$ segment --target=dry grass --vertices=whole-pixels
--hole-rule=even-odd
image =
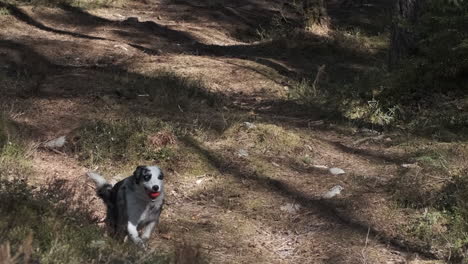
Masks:
[[[297,99],[291,89],[306,89],[308,102],[328,104],[349,119],[361,119],[375,124],[387,124],[393,116],[378,102],[365,99],[381,88],[368,89],[375,81],[355,73],[373,62],[380,49],[385,47],[384,36],[369,37],[359,31],[339,32],[318,37],[314,34],[283,40],[292,31],[280,25],[276,30],[260,32],[264,41],[260,43],[241,43],[227,34],[229,27],[221,28],[207,16],[200,16],[195,20],[174,19],[180,17],[174,14],[190,8],[179,1],[176,7],[160,3],[157,17],[146,5],[136,8],[95,10],[91,13],[72,14],[70,10],[24,8],[25,13],[49,26],[89,37],[43,31],[9,17],[2,31],[58,65],[74,66],[51,72],[42,85],[42,98],[18,98],[14,92],[19,87],[27,88],[28,82],[23,75],[8,75],[9,94],[25,106],[23,115],[14,121],[35,130],[32,139],[38,142],[66,134],[71,139],[65,152],[37,152],[28,175],[41,177],[34,184],[41,187],[40,192],[22,184],[21,188],[0,192],[7,201],[14,201],[20,217],[12,217],[13,202],[0,204],[2,254],[14,259],[29,234],[33,231],[33,257],[42,263],[100,263],[118,261],[131,263],[150,263],[171,258],[178,263],[385,263],[389,261],[405,262],[405,250],[393,247],[388,243],[394,237],[402,238],[404,242],[420,239],[430,244],[433,236],[449,236],[456,238],[448,244],[432,243],[433,246],[462,249],[466,245],[462,232],[467,228],[463,221],[466,207],[460,202],[467,197],[453,184],[444,190],[450,199],[456,197],[458,212],[446,214],[428,193],[446,185],[433,183],[435,177],[454,182],[457,186],[465,183],[461,167],[451,167],[460,161],[449,158],[438,144],[434,151],[419,153],[415,160],[423,170],[400,174],[399,162],[413,162],[412,155],[397,155],[404,147],[394,146],[399,136],[391,136],[390,141],[362,141],[357,128],[347,128],[345,133],[327,119],[316,122],[323,125],[313,126],[308,116],[316,112],[295,113],[295,109],[274,109],[271,101],[284,101],[287,87],[291,91],[289,99]],[[93,191],[79,175],[95,166],[107,176],[125,177],[138,163],[157,163],[167,171],[167,204],[161,220],[161,229],[150,243],[155,251],[148,254],[133,252],[133,247],[103,236],[95,215],[103,216]],[[9,144],[12,132],[0,133],[0,143],[4,146],[0,159],[0,175],[8,177],[25,171],[15,171],[23,160],[27,164],[30,156],[22,144]],[[345,186],[342,194],[327,202],[319,197],[337,184]],[[221,1],[207,2],[203,14],[226,15],[219,10]],[[344,168],[345,175],[332,176],[326,170],[316,170],[314,164]],[[307,78],[295,87],[290,76],[302,71]],[[200,55],[194,42],[216,44]],[[363,79],[351,85],[343,76],[350,73]],[[287,204],[300,205],[296,213],[282,210]],[[376,227],[380,240],[367,233],[367,226]],[[363,232],[341,219],[364,224]],[[138,23],[119,23],[127,17],[138,17]],[[412,223],[412,228],[403,232],[399,223]],[[5,228],[24,218],[25,225],[16,225],[16,229]],[[195,138],[199,144],[187,142],[186,137]],[[82,204],[74,204],[77,197],[85,198]],[[55,177],[56,182],[45,180],[45,175]],[[250,129],[242,121],[248,121],[256,126]],[[431,206],[428,213],[422,216],[425,206]],[[335,66],[353,70],[340,72]],[[15,199],[26,192],[27,199]],[[446,232],[449,225],[455,233]],[[26,36],[40,37],[41,41]],[[88,36],[106,38],[97,40]],[[193,41],[185,38],[196,36]]]

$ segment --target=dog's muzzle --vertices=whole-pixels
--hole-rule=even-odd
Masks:
[[[152,185],[152,189],[149,193],[150,198],[154,199],[158,197],[161,193],[159,191],[159,187],[158,185],[154,185],[153,187]]]

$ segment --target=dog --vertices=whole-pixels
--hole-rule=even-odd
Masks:
[[[145,242],[150,238],[151,234],[159,222],[160,215],[164,204],[164,175],[161,169],[156,166],[138,166],[132,175],[126,178],[112,186],[99,174],[92,172],[87,173],[88,177],[92,179],[96,185],[97,194],[104,202],[107,208],[106,223],[116,235],[123,235],[127,234],[136,245],[146,249]],[[139,232],[141,230],[141,237]]]

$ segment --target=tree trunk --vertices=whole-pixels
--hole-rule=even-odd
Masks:
[[[389,69],[392,70],[400,63],[402,59],[414,53],[416,49],[417,40],[418,40],[415,28],[422,9],[423,0],[396,0],[396,4],[391,29],[391,35],[388,61]]]
[[[303,0],[303,11],[304,27],[305,29],[309,29],[313,27],[314,25],[327,26],[329,25],[329,17],[328,17],[325,5],[324,0]]]

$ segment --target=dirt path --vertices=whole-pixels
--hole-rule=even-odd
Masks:
[[[20,86],[9,85],[5,87],[7,98],[14,98],[15,121],[33,131],[30,138],[38,142],[69,134],[89,120],[131,115],[137,109],[139,114],[145,114],[151,102],[136,97],[139,87],[131,81],[133,74],[143,79],[160,70],[200,79],[209,93],[225,98],[229,103],[220,111],[187,110],[180,106],[180,114],[165,113],[165,108],[150,113],[166,120],[200,120],[206,130],[214,130],[214,136],[200,136],[181,138],[180,143],[202,162],[196,170],[174,167],[169,170],[167,208],[162,217],[160,234],[150,242],[152,247],[170,251],[184,240],[198,244],[211,263],[424,263],[416,257],[419,249],[397,239],[404,215],[390,210],[391,196],[383,186],[389,183],[407,157],[400,150],[384,143],[355,144],[363,135],[357,132],[341,131],[338,127],[320,123],[319,114],[309,114],[308,118],[296,117],[286,104],[277,103],[285,98],[288,75],[309,69],[312,65],[301,68],[297,61],[281,60],[282,54],[273,56],[265,51],[263,44],[244,42],[235,36],[251,27],[253,14],[261,9],[265,15],[274,14],[281,3],[259,3],[255,5],[240,1],[237,6],[214,9],[201,3],[156,4],[149,7],[138,3],[125,8],[96,9],[88,12],[75,8],[10,7],[10,16],[0,16],[0,47],[0,54],[7,55],[4,64],[8,67],[23,67],[33,81],[38,81],[39,96],[26,99]],[[85,180],[84,173],[89,170],[71,154],[39,150],[32,161],[38,183],[47,178],[62,179],[77,190],[77,199],[85,199],[95,210],[97,220],[103,216],[103,207],[94,197],[93,190]],[[322,195],[338,184],[345,189],[337,198],[323,200]],[[315,165],[342,168],[347,173],[335,176]],[[129,91],[115,88],[116,83],[129,87]],[[222,126],[223,135],[216,134],[217,126]],[[244,121],[252,122],[255,127],[247,128]],[[196,10],[197,17],[190,15]]]

